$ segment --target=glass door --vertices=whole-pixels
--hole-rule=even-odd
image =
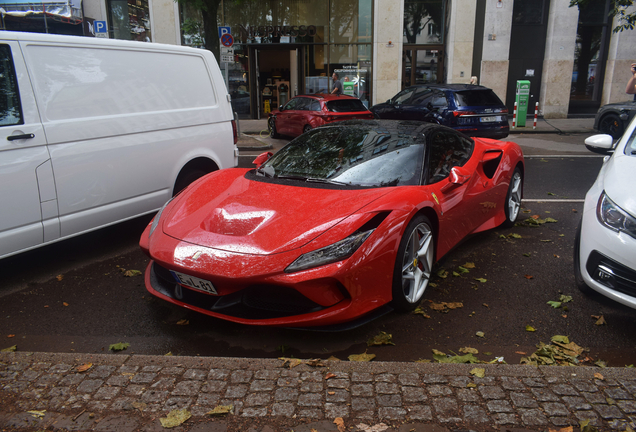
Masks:
[[[441,83],[443,67],[443,46],[411,47],[405,46],[403,50],[403,66],[402,89],[412,85],[432,83]]]

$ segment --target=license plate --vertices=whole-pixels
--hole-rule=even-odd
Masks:
[[[187,287],[212,294],[217,295],[217,292],[212,283],[209,281],[192,276],[180,273],[175,271],[171,271],[171,273],[177,282],[178,283]]]
[[[496,116],[489,116],[485,117],[482,117],[480,118],[480,122],[494,122],[498,120],[498,117]]]

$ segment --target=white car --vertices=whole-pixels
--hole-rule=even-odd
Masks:
[[[576,236],[574,251],[574,266],[576,283],[583,292],[597,292],[629,307],[636,309],[636,117],[631,122],[623,135],[615,145],[610,135],[595,135],[586,139],[585,143],[589,150],[606,155],[604,163],[595,182],[586,195],[581,224]]]

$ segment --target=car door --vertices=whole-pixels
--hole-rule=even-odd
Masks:
[[[434,90],[420,102],[423,107],[421,120],[429,122],[448,126],[448,122],[445,118],[445,115],[448,109],[448,101],[444,92],[439,90]]]
[[[410,87],[403,90],[385,103],[373,111],[378,116],[382,119],[403,119],[403,110],[405,103],[406,105],[417,89],[416,87]]]
[[[473,172],[466,171],[467,176],[461,184],[454,184],[449,180],[452,167],[463,167],[470,158],[473,151],[473,142],[452,131],[445,131],[440,128],[432,131],[426,136],[427,152],[425,174],[426,184],[433,185],[435,202],[439,204],[440,218],[440,232],[445,234],[439,238],[439,252],[441,256],[458,243],[485,220],[485,216],[481,214],[478,202],[480,198],[475,192],[475,186],[478,180]]]
[[[289,135],[293,136],[297,136],[303,133],[303,129],[307,122],[307,116],[311,101],[310,99],[302,97],[297,97],[295,106],[293,110],[289,115]]]
[[[299,98],[292,98],[289,102],[282,107],[276,117],[276,128],[279,133],[285,135],[292,135],[291,130],[290,122],[295,112],[295,108]]]
[[[402,105],[402,119],[411,120],[423,120],[426,115],[430,113],[430,109],[426,106],[431,99],[431,95],[433,94],[433,90],[427,87],[418,87],[410,99],[406,103]]]
[[[0,257],[59,238],[60,234],[57,205],[57,199],[51,161],[28,74],[18,43],[14,41],[1,41],[0,46],[0,203]]]

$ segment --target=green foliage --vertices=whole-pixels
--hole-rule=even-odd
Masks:
[[[630,13],[625,12],[628,8],[634,4],[634,0],[613,0],[611,4],[611,8],[608,15],[615,18],[618,24],[613,30],[614,33],[622,32],[624,30],[633,30],[636,24],[636,12]],[[577,6],[579,9],[587,7],[591,3],[599,0],[570,0],[570,7]]]

